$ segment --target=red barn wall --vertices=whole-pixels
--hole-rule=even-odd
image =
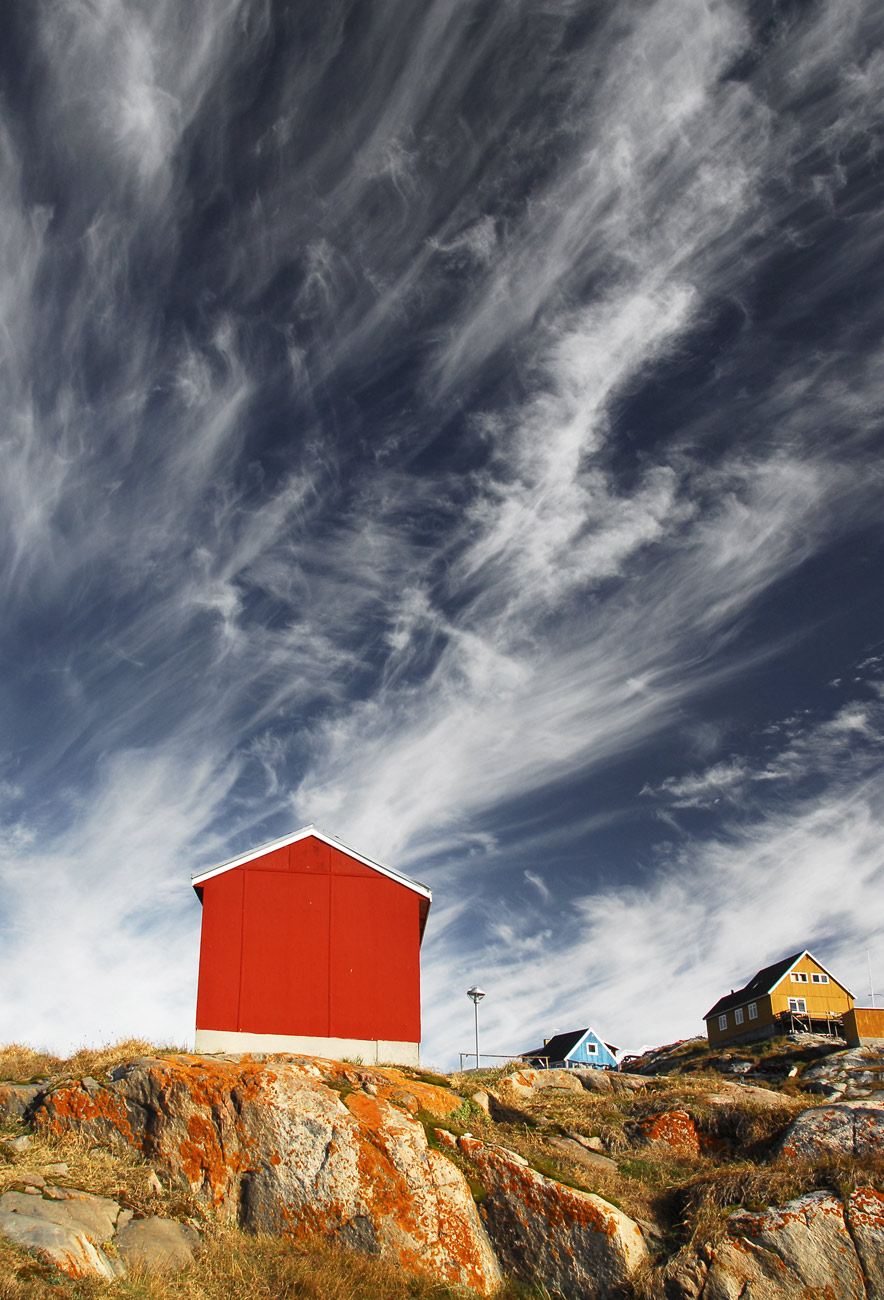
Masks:
[[[420,1042],[420,991],[419,987],[420,895],[319,840],[308,837],[206,880],[202,886],[203,908],[197,1011],[197,1029],[365,1040]]]

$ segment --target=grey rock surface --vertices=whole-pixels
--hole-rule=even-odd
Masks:
[[[135,1266],[162,1273],[175,1271],[191,1263],[199,1246],[200,1240],[199,1234],[191,1226],[171,1220],[153,1216],[145,1219],[132,1219],[122,1226],[115,1239],[117,1250],[128,1268]]]
[[[37,1128],[57,1136],[66,1131],[117,1149],[136,1149],[161,1164],[169,1181],[183,1184],[213,1212],[248,1229],[305,1236],[316,1233],[486,1295],[496,1291],[503,1277],[466,1180],[452,1159],[429,1147],[423,1124],[413,1115],[420,1107],[440,1117],[458,1108],[461,1099],[391,1069],[359,1068],[314,1057],[274,1057],[267,1062],[182,1056],[138,1059],[114,1071],[114,1082],[89,1089],[76,1080],[52,1089],[33,1115]]]
[[[0,1083],[0,1123],[24,1119],[44,1090],[41,1084],[26,1084]]]
[[[843,1101],[808,1109],[794,1119],[780,1139],[775,1149],[776,1153],[788,1158],[810,1160],[829,1154],[858,1158],[884,1154],[884,1104],[867,1101]]]
[[[90,1277],[112,1280],[119,1275],[119,1270],[99,1246],[92,1244],[84,1230],[69,1223],[58,1223],[42,1216],[10,1211],[0,1210],[0,1232],[10,1240],[39,1256],[43,1257],[70,1276],[76,1278]],[[26,1198],[29,1204],[34,1205],[33,1198]]]
[[[547,1138],[547,1145],[559,1151],[563,1154],[589,1168],[616,1172],[618,1167],[616,1161],[601,1153],[587,1148],[581,1143],[569,1138]]]
[[[516,1153],[463,1136],[457,1145],[476,1167],[486,1193],[480,1210],[505,1271],[569,1300],[602,1300],[621,1289],[648,1254],[641,1228],[631,1219],[599,1196],[566,1187],[537,1173]]]
[[[669,1293],[690,1300],[702,1295],[704,1300],[807,1300],[881,1300],[880,1292],[874,1290],[859,1256],[841,1201],[835,1195],[822,1191],[797,1198],[784,1206],[757,1212],[739,1211],[731,1215],[727,1223],[728,1238],[709,1253],[707,1259],[695,1258],[685,1261],[670,1278]]]
[[[801,1077],[802,1084],[831,1097],[842,1096],[848,1100],[868,1097],[873,1100],[884,1092],[884,1048],[871,1045],[833,1053],[806,1068]]]
[[[120,1208],[116,1201],[74,1189],[47,1188],[47,1194],[34,1196],[21,1192],[9,1191],[0,1196],[0,1214],[22,1214],[86,1233],[90,1239],[99,1244],[113,1237]]]
[[[871,1188],[859,1188],[850,1195],[847,1205],[847,1222],[865,1278],[867,1300],[884,1300],[884,1193]]]

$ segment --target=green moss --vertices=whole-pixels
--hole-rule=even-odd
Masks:
[[[447,1089],[451,1089],[452,1085],[450,1080],[445,1076],[433,1072],[425,1071],[408,1071],[408,1077],[416,1081],[433,1086]]]

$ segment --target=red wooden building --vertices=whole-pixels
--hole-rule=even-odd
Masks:
[[[420,1024],[420,946],[431,901],[429,888],[358,854],[311,825],[195,875],[191,881],[203,905],[196,1024],[196,1051],[289,1052],[411,1064],[419,1062]]]

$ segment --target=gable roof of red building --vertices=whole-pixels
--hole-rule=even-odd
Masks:
[[[336,838],[328,835],[309,823],[297,831],[265,843],[216,865],[193,874],[191,878],[193,887],[199,892],[201,886],[211,878],[306,838],[312,837],[349,856],[355,860],[400,884],[418,894],[429,903],[432,899],[432,893],[429,887],[391,868],[378,863],[357,852]]]

